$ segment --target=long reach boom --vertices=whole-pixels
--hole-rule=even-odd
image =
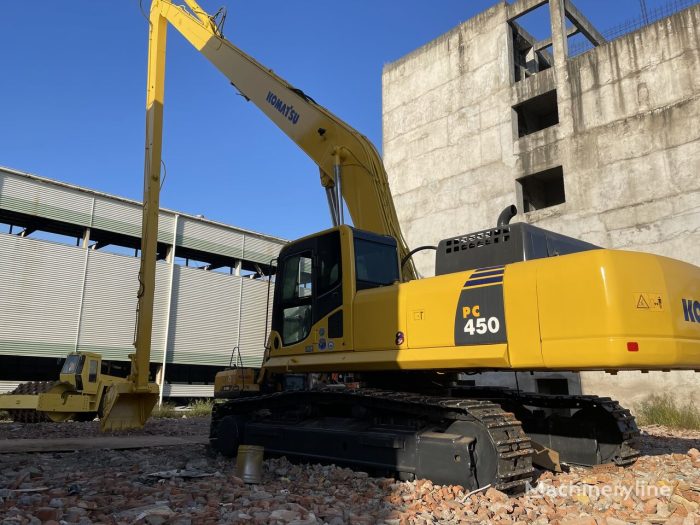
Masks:
[[[356,228],[394,237],[397,241],[400,261],[408,256],[409,250],[401,232],[383,163],[376,149],[368,139],[309,97],[225,39],[215,18],[206,13],[194,0],[185,0],[186,6],[175,5],[168,0],[153,0],[151,5],[148,64],[143,226],[136,335],[136,353],[132,360],[132,369],[148,371],[152,329],[161,163],[167,25],[171,24],[230,81],[247,100],[252,102],[310,157],[319,166],[321,183],[326,190],[333,224],[343,224],[343,200]],[[416,270],[409,258],[403,268],[402,278],[406,281],[416,278]],[[144,374],[131,372],[141,388],[145,386]]]
[[[312,159],[319,166],[321,183],[327,191],[334,226],[343,222],[343,199],[355,227],[380,234],[389,235],[398,240],[400,258],[405,257],[409,251],[403,238],[390,192],[386,172],[377,150],[367,138],[317,103],[302,91],[294,87],[224,38],[214,18],[209,15],[193,0],[185,0],[187,7],[173,4],[168,0],[154,0],[151,7],[150,20],[149,62],[147,112],[146,175],[156,177],[160,170],[160,162],[167,23],[171,24],[230,81],[247,100],[252,102]],[[415,279],[415,270],[410,259],[404,267],[403,280]]]

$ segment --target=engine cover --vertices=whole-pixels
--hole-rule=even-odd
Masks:
[[[501,265],[534,259],[544,258],[573,253],[599,248],[598,246],[573,238],[549,231],[526,223],[514,223],[508,225],[484,230],[442,240],[439,244],[436,254],[435,274],[440,275],[473,269]]]

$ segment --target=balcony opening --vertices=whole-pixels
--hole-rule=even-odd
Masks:
[[[551,44],[541,49],[537,49],[538,41],[529,34],[520,26],[511,22],[513,49],[513,56],[512,65],[514,69],[514,81],[517,82],[535,74],[550,68],[553,61],[550,50]]]
[[[563,167],[559,166],[546,170],[518,179],[516,183],[519,187],[520,202],[521,208],[524,212],[528,212],[554,206],[565,202],[565,193],[563,173]]]
[[[555,125],[559,123],[557,99],[556,89],[537,96],[513,107],[517,115],[518,131],[518,137],[520,138]]]

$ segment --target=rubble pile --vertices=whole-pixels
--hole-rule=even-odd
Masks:
[[[440,486],[424,480],[403,483],[392,478],[374,478],[366,473],[330,465],[294,465],[282,457],[265,460],[262,484],[248,486],[237,475],[234,461],[209,454],[205,446],[147,448],[134,450],[94,450],[56,453],[10,454],[0,455],[0,525],[120,524],[189,525],[229,523],[297,525],[308,524],[378,524],[395,525],[436,523],[451,524],[476,523],[515,524],[621,525],[627,523],[689,525],[700,521],[700,432],[674,432],[661,428],[649,428],[641,440],[643,455],[633,467],[625,469],[607,465],[591,468],[574,467],[563,473],[540,472],[537,479],[524,494],[509,496],[489,486],[470,493],[460,486]],[[167,431],[174,435],[180,426],[186,434],[207,432],[206,420],[153,421],[145,432]],[[61,432],[77,431],[85,424],[63,425]],[[9,429],[0,427],[0,435],[6,437]]]

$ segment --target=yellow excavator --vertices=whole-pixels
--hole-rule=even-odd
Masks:
[[[155,260],[160,180],[166,34],[170,23],[319,166],[321,183],[326,189],[333,227],[290,243],[279,253],[270,327],[262,369],[253,387],[239,387],[253,378],[251,370],[228,371],[229,398],[213,407],[210,446],[224,455],[235,455],[240,444],[264,446],[267,453],[308,461],[327,461],[395,475],[402,479],[425,478],[475,489],[489,484],[501,490],[520,490],[532,479],[535,450],[554,450],[563,463],[590,465],[609,462],[627,466],[639,455],[633,444],[639,432],[631,413],[612,399],[593,396],[532,394],[517,389],[470,387],[466,375],[481,371],[700,369],[700,267],[656,255],[605,249],[526,224],[509,222],[516,212],[513,206],[503,211],[495,227],[442,240],[436,245],[436,277],[418,278],[407,243],[403,240],[381,158],[369,140],[224,38],[218,16],[210,16],[193,0],[177,6],[168,0],[153,0],[150,15],[143,232],[136,347],[130,380],[113,385],[109,405],[123,426],[141,419],[155,400],[154,386],[147,382],[155,277]],[[343,210],[347,209],[353,225],[346,224]]]
[[[533,450],[555,450],[562,462],[588,465],[609,462],[627,466],[638,456],[633,443],[639,431],[630,412],[608,397],[534,394],[509,389],[468,386],[464,375],[482,370],[541,371],[700,369],[700,267],[657,255],[605,249],[523,223],[510,224],[515,208],[505,209],[494,228],[441,240],[436,248],[436,277],[418,279],[400,229],[381,158],[368,139],[225,39],[218,18],[210,16],[193,0],[180,7],[167,0],[153,0],[150,16],[146,161],[146,210],[143,236],[155,246],[162,131],[166,29],[170,23],[238,89],[318,164],[334,227],[290,243],[279,252],[269,338],[256,388],[237,388],[252,377],[250,371],[228,371],[229,399],[214,406],[209,443],[215,451],[234,456],[240,444],[265,446],[266,452],[311,461],[328,461],[395,474],[404,479],[423,477],[472,489],[489,484],[504,491],[521,489],[533,476]],[[154,260],[150,260],[142,282],[145,295],[152,295]],[[353,226],[345,224],[343,208],[347,207]]]

